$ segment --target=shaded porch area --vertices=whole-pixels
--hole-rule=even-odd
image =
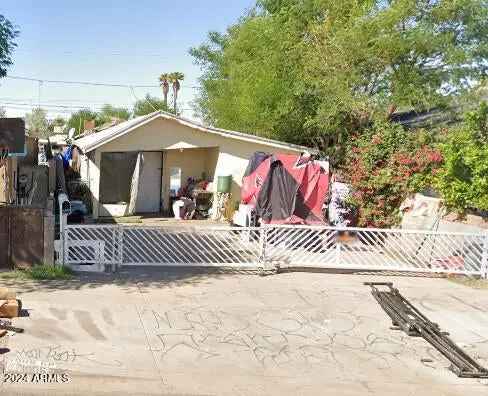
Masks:
[[[216,167],[219,155],[219,147],[198,148],[190,147],[179,147],[158,151],[152,151],[102,152],[100,160],[100,194],[99,217],[123,217],[139,215],[163,217],[172,216],[171,204],[185,187],[189,180],[205,185],[213,182]]]

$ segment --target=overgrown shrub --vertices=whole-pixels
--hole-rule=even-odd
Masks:
[[[25,271],[27,277],[36,280],[65,280],[73,278],[73,272],[70,268],[65,266],[51,265],[47,265],[37,265]]]
[[[64,266],[41,264],[43,265],[36,265],[30,268],[24,269],[17,269],[10,271],[0,272],[0,279],[18,279],[25,280],[23,279],[34,280],[68,280],[73,278],[74,272],[68,267]]]
[[[359,210],[359,226],[384,228],[396,225],[400,222],[399,209],[400,205],[409,193],[419,191],[433,185],[435,174],[443,160],[440,152],[432,143],[432,137],[424,131],[406,131],[402,126],[385,122],[376,122],[369,129],[354,137],[348,152],[345,171],[349,175],[353,190],[352,202]]]
[[[488,105],[484,102],[478,110],[467,113],[463,124],[449,131],[446,141],[440,146],[445,162],[436,179],[436,188],[440,193],[447,207],[458,212],[462,213],[471,208],[483,210],[488,210]]]

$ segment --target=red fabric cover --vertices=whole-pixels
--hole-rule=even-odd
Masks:
[[[253,172],[248,175],[247,174],[243,177],[241,191],[241,202],[245,204],[249,204],[255,206],[257,197],[270,169],[271,157],[266,158]]]
[[[252,173],[246,175],[243,179],[243,185],[241,190],[242,202],[247,204],[258,205],[257,209],[262,215],[262,222],[270,224],[324,224],[322,208],[328,194],[329,176],[322,167],[308,156],[287,154],[277,154],[266,159],[257,166]],[[288,178],[291,182],[283,182]],[[265,189],[262,187],[266,183]]]

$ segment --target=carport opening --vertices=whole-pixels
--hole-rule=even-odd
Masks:
[[[131,188],[131,183],[134,172],[136,166],[138,153],[136,152],[111,152],[109,153],[102,153],[101,158],[101,173],[100,178],[101,182],[100,189],[100,201],[105,204],[124,204],[130,202]]]

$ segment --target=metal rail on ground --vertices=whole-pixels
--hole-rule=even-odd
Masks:
[[[410,336],[421,337],[429,343],[447,359],[451,362],[450,368],[458,377],[467,378],[488,378],[488,370],[483,367],[467,354],[449,337],[447,332],[442,331],[438,324],[432,322],[404,297],[392,283],[382,282],[366,282],[365,285],[370,286],[373,295],[376,300],[392,320],[393,330],[401,329]],[[387,290],[380,290],[379,287],[387,287]]]

